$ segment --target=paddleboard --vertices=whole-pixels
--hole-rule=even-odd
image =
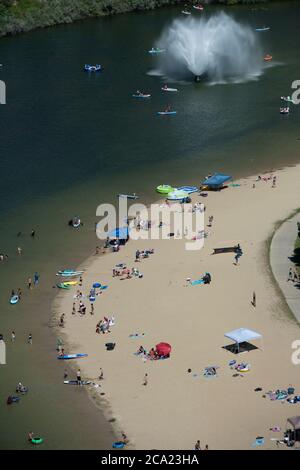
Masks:
[[[86,357],[89,355],[87,354],[68,354],[70,355],[57,356],[57,359],[62,360],[66,360],[79,358]]]
[[[64,384],[74,385],[77,385],[78,384],[77,380],[66,380],[65,379]],[[86,380],[80,382],[81,385],[89,385],[93,382]]]
[[[73,285],[77,285],[78,283],[78,281],[67,281],[63,282],[64,285],[68,285],[72,286]]]
[[[19,296],[17,295],[13,295],[15,296],[12,296],[10,300],[10,304],[14,305],[14,304],[18,303],[19,299]]]
[[[167,88],[162,87],[162,89],[161,87],[162,91],[171,92],[178,92],[178,89],[174,88],[166,87]]]
[[[141,95],[137,94],[133,94],[132,97],[135,98],[139,98],[146,99],[151,97],[151,94],[139,94]]]
[[[176,115],[177,113],[177,111],[170,111],[168,112],[159,112],[156,114],[161,115]]]

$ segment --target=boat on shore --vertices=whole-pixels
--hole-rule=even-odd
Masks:
[[[58,354],[57,359],[62,360],[66,360],[75,359],[85,357],[89,356],[87,355],[89,354],[84,354],[80,353],[78,354],[61,355],[59,355]]]

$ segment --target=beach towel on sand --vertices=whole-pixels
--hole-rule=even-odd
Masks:
[[[191,281],[191,284],[192,286],[200,284],[204,284],[204,283],[203,279],[198,279],[200,280]]]

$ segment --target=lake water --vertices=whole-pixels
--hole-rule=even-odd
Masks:
[[[0,175],[0,252],[9,254],[9,260],[0,264],[0,331],[8,342],[7,366],[0,366],[0,448],[27,448],[26,435],[31,430],[44,436],[45,444],[38,449],[108,448],[113,440],[112,431],[84,392],[62,384],[64,367],[56,359],[55,347],[56,343],[50,306],[55,294],[56,271],[64,266],[76,266],[91,253],[99,242],[95,236],[96,207],[103,202],[116,202],[116,194],[137,192],[146,203],[155,198],[154,188],[160,183],[181,184],[198,184],[208,172],[219,171],[240,177],[299,162],[300,134],[300,106],[293,106],[290,116],[279,115],[280,96],[291,94],[291,82],[300,78],[300,41],[299,30],[300,6],[295,2],[284,2],[253,11],[250,6],[226,8],[229,14],[255,28],[267,25],[271,30],[260,34],[262,50],[274,56],[274,66],[267,69],[257,81],[240,84],[210,86],[204,83],[178,84],[179,93],[166,96],[161,91],[162,79],[148,74],[154,67],[154,60],[147,52],[172,19],[180,16],[181,7],[172,7],[145,13],[134,13],[50,28],[0,40],[0,79],[7,83],[7,104],[0,107]],[[19,380],[30,386],[30,393],[17,405],[8,407],[5,402]],[[26,288],[26,281],[36,270],[42,275],[39,288],[29,293]],[[105,67],[103,73],[89,75],[82,71],[84,63],[100,63]],[[160,118],[155,114],[169,103],[179,112],[173,119]],[[19,287],[23,289],[22,301],[13,308],[9,303],[10,291]],[[85,225],[78,231],[71,230],[66,222],[79,213]],[[153,94],[150,101],[134,101],[131,96],[137,88]],[[12,329],[17,333],[16,344],[9,344]],[[33,344],[30,348],[25,342],[29,333],[33,333]],[[220,8],[208,7],[205,14],[210,15]],[[22,256],[18,256],[16,250],[19,245],[23,250]],[[36,237],[32,239],[29,232],[36,229]]]

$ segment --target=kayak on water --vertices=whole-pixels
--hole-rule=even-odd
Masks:
[[[270,30],[270,27],[264,27],[262,28],[258,28],[254,29],[258,32],[261,32]]]
[[[177,113],[177,111],[162,111],[164,112],[159,112],[156,114],[161,115],[176,115]]]
[[[204,7],[201,5],[193,5],[193,8],[197,10],[202,11],[204,10]]]
[[[132,97],[135,98],[143,99],[147,99],[151,97],[151,94],[136,93],[138,94],[133,94]]]
[[[183,9],[182,14],[187,15],[191,15],[191,12],[184,10]]]
[[[269,54],[268,54],[264,57],[264,61],[270,61],[274,58]]]
[[[75,385],[79,384],[77,380],[66,380],[65,379],[64,384]],[[80,382],[80,385],[89,385],[93,382],[86,380],[84,380]]]
[[[14,305],[14,304],[18,303],[19,299],[19,296],[17,295],[13,295],[15,296],[12,296],[10,300],[10,304]]]
[[[67,355],[62,355],[57,356],[57,359],[62,360],[74,359],[79,358],[86,357],[89,355],[87,354],[71,354]]]
[[[171,88],[166,85],[161,88],[163,90],[161,91],[172,92],[178,92],[178,89],[176,88]]]
[[[139,198],[140,197],[135,194],[131,195],[123,194],[118,194],[119,199],[120,198],[124,198],[133,199],[135,200]]]
[[[152,47],[152,49],[148,51],[148,53],[153,54],[157,54],[165,52],[165,49],[156,48]]]

